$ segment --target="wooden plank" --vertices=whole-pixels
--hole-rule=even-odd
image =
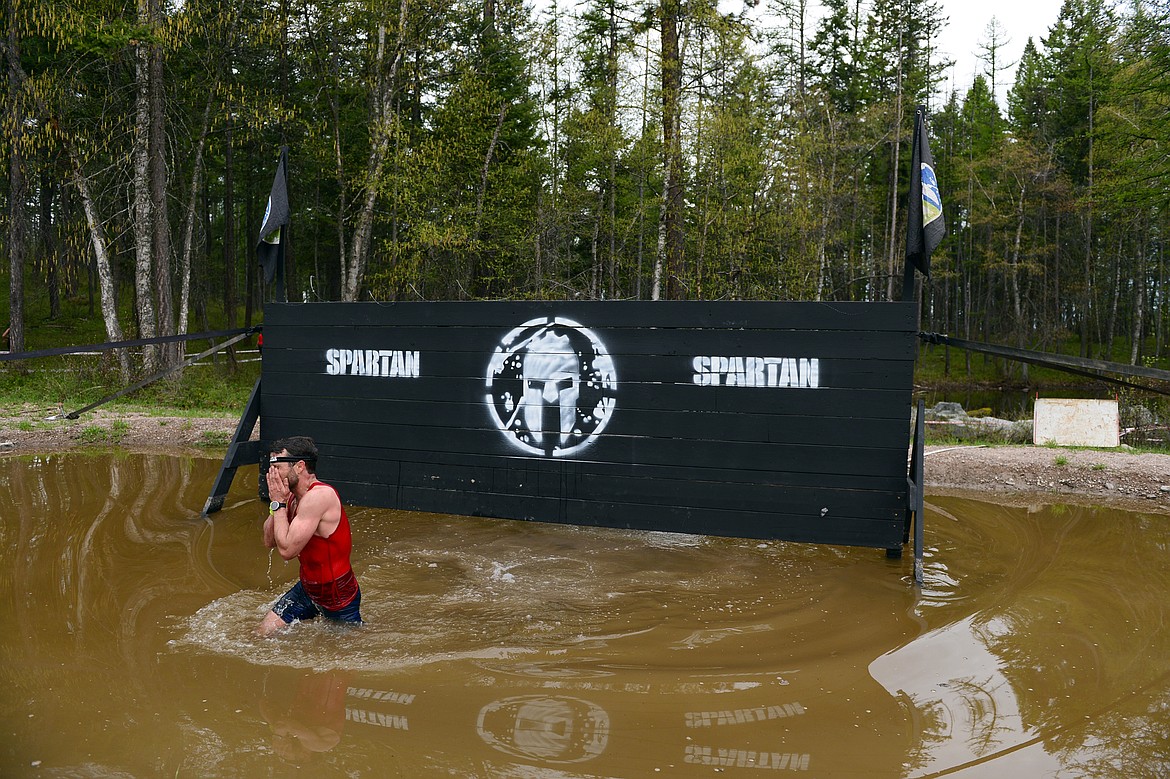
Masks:
[[[713,466],[683,470],[673,466],[653,466],[640,463],[584,462],[523,456],[503,457],[491,455],[323,446],[320,472],[325,480],[332,478],[378,482],[392,479],[395,484],[410,469],[438,475],[448,468],[475,468],[487,473],[499,469],[518,474],[521,479],[535,478],[564,490],[569,482],[584,475],[602,478],[643,478],[655,480],[684,480],[724,484],[730,487],[759,484],[781,487],[865,492],[869,491],[905,495],[907,489],[905,476],[901,474],[883,474],[871,476],[847,474],[803,473],[792,471],[751,471]],[[400,467],[401,474],[386,473],[390,466]]]
[[[812,484],[798,487],[755,484],[732,484],[684,478],[652,479],[641,477],[615,477],[583,472],[564,479],[542,478],[538,472],[518,473],[509,469],[462,466],[427,467],[420,464],[404,464],[400,487],[464,492],[470,494],[500,494],[520,497],[555,498],[588,501],[612,501],[632,505],[685,507],[780,513],[813,517],[825,516],[901,520],[907,501],[906,492],[846,489],[833,490]]]
[[[811,518],[781,514],[669,506],[648,506],[596,501],[533,499],[525,501],[523,510],[516,513],[512,496],[485,495],[418,488],[402,488],[403,504],[407,510],[439,512],[535,521],[551,521],[578,525],[655,531],[669,529],[674,532],[862,546],[882,549],[901,545],[901,522],[837,517]]]
[[[656,410],[647,402],[645,408],[618,407],[608,428],[609,434],[636,437],[726,442],[748,442],[805,445],[849,446],[864,442],[897,439],[904,431],[908,441],[909,421],[897,418],[809,415],[806,406],[787,406],[784,414],[767,414],[765,408],[752,411],[714,411]],[[293,404],[288,408],[304,412],[293,415],[298,419],[316,419],[377,425],[379,430],[396,440],[403,436],[412,441],[456,431],[478,428],[498,433],[483,402],[406,401],[374,399],[317,398],[302,409]],[[849,409],[830,407],[831,411],[844,412]]]
[[[644,465],[685,467],[701,470],[707,463],[718,463],[720,467],[754,471],[786,470],[807,473],[834,473],[860,476],[886,474],[905,467],[906,457],[905,441],[876,441],[870,446],[849,446],[795,445],[749,442],[710,442],[663,438],[640,438],[608,433],[575,459],[581,461],[629,462]],[[450,453],[511,455],[517,451],[496,430],[453,428],[435,436],[428,428],[333,420],[294,420],[283,430],[295,429],[320,441],[342,441],[352,446],[415,449]]]
[[[622,408],[615,411],[606,431],[606,437],[618,437],[735,444],[744,443],[840,447],[875,446],[882,441],[898,448],[903,438],[909,441],[908,420],[858,417],[812,417],[806,414],[776,415],[742,412],[693,412]],[[484,431],[465,451],[479,451],[470,447],[496,443],[500,433],[481,404],[397,404],[391,401],[346,401],[342,399],[320,399],[311,409],[288,418],[302,422],[354,423],[360,426],[362,438],[391,440],[402,447],[425,449],[437,435],[453,441],[464,440],[468,431]]]
[[[728,412],[856,418],[862,416],[909,421],[907,390],[858,387],[839,388],[831,387],[810,391],[784,390],[772,391],[754,388],[700,388],[690,384],[655,384],[618,382],[618,409],[687,409],[694,412]],[[265,389],[265,416],[284,406],[297,409],[294,415],[314,415],[319,400],[359,401],[388,399],[419,404],[411,414],[426,414],[449,411],[458,413],[456,406],[462,405],[472,414],[477,406],[486,414],[486,383],[481,378],[439,384],[419,381],[353,383],[342,389],[329,377],[283,374],[273,377],[265,373],[273,389]]]

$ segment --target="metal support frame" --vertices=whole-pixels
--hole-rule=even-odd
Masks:
[[[260,380],[257,379],[245,409],[240,419],[202,513],[204,517],[221,509],[238,468],[242,465],[258,464],[260,452],[261,442],[248,440],[260,414]]]
[[[925,402],[920,397],[916,408],[914,432],[907,480],[908,488],[904,535],[903,542],[908,544],[912,524],[914,532],[914,582],[921,587],[924,580],[924,428]]]

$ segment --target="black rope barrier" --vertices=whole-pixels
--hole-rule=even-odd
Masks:
[[[240,335],[249,335],[261,330],[260,326],[226,330],[129,340],[65,347],[60,347],[27,352],[0,352],[0,361],[7,361],[33,359],[51,356],[108,350],[195,340],[201,340]],[[234,343],[241,339],[234,339]]]
[[[216,352],[226,348],[251,335],[253,329],[248,329],[235,337],[189,358],[182,363],[166,368],[147,377],[134,384],[71,413],[64,415],[65,419],[77,419],[79,415],[106,403],[133,392],[157,380],[174,371],[187,366]]]
[[[1139,384],[1110,376],[1106,373],[1165,382],[1170,388],[1170,371],[1152,368],[1023,349],[956,338],[937,333],[919,332],[919,338],[929,344],[944,345],[1050,368],[1116,385],[1164,395],[1170,395],[1170,389]]]

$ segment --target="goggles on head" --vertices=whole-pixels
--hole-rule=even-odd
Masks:
[[[281,462],[294,463],[301,461],[311,462],[315,462],[317,458],[309,456],[305,457],[285,456],[274,456],[269,459],[269,463],[273,464]]]

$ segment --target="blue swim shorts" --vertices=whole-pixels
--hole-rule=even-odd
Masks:
[[[359,611],[361,593],[359,589],[352,601],[341,609],[336,611],[327,609],[314,602],[304,590],[302,583],[299,581],[277,601],[271,608],[286,624],[290,624],[295,620],[307,621],[320,615],[331,620],[349,623],[363,623]]]

